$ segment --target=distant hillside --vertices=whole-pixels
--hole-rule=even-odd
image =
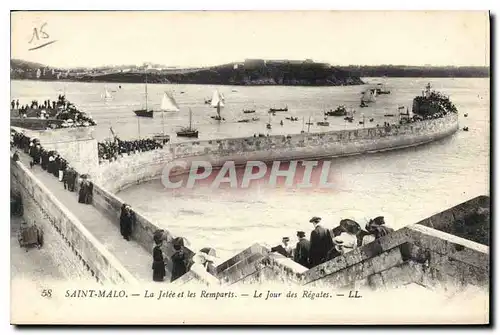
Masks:
[[[148,74],[148,82],[165,83],[163,82],[190,84],[244,85],[287,85],[320,86],[357,85],[364,84],[359,77],[350,75],[348,72],[332,68],[325,68],[313,65],[306,65],[272,64],[259,68],[249,68],[241,67],[235,68],[234,64],[231,64],[212,68],[189,71],[170,71],[170,73],[152,72]],[[82,76],[78,80],[85,81],[126,82],[144,82],[146,78],[144,73],[137,72],[135,73],[117,73],[93,76]]]
[[[20,69],[26,71],[45,67],[45,65],[37,63],[31,62],[15,59],[11,59],[10,64],[11,68],[11,72],[14,69]]]
[[[192,69],[151,69],[147,71],[147,80],[151,83],[209,84],[226,85],[288,85],[321,86],[357,85],[364,83],[358,76],[353,76],[348,72],[339,69],[326,64],[303,61],[299,62],[279,61],[273,62],[255,61],[257,62],[227,64],[213,67]],[[94,69],[88,69],[84,71],[66,71],[59,73],[53,69],[36,63],[28,70],[25,65],[26,62],[11,60],[11,79],[68,80],[90,82],[142,83],[146,81],[145,70],[135,69],[112,68],[107,71],[98,71]]]
[[[447,67],[412,66],[394,65],[366,66],[358,66],[353,65],[349,66],[339,67],[338,68],[348,72],[352,75],[362,77],[381,77],[385,76],[390,77],[456,77],[485,78],[489,77],[490,73],[489,67],[470,66],[456,67],[451,66]]]
[[[286,85],[319,86],[359,85],[363,83],[360,77],[489,77],[489,67],[438,67],[387,65],[373,66],[339,66],[335,67],[325,63],[316,63],[311,60],[299,61],[280,60],[270,61],[254,59],[243,62],[227,64],[211,67],[183,69],[162,67],[161,65],[148,66],[147,75],[147,81],[151,83],[206,84],[217,85]],[[41,64],[12,59],[11,64],[11,79],[52,80],[62,80],[92,82],[141,83],[146,81],[145,66],[113,66],[94,68],[62,69],[52,68]]]

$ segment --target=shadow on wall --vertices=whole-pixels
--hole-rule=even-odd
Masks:
[[[462,203],[442,212],[436,214],[417,223],[421,225],[426,226],[482,244],[490,246],[490,209],[491,201],[489,196],[480,196]]]

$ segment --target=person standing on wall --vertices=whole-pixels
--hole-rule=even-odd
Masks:
[[[330,235],[324,227],[322,227],[320,223],[321,219],[320,217],[314,217],[309,221],[314,224],[315,229],[311,232],[310,239],[310,257],[309,261],[312,268],[322,263],[326,260],[327,253],[333,246],[333,242]]]
[[[297,243],[294,255],[294,261],[298,263],[307,268],[311,267],[310,266],[309,262],[310,248],[310,242],[305,237],[305,232],[301,231],[297,231],[297,236],[299,239],[298,243]]]
[[[155,246],[153,249],[153,262],[152,266],[153,274],[153,281],[159,282],[163,281],[166,274],[163,253],[161,249],[162,241],[163,243],[162,239],[159,239],[155,238]]]
[[[172,261],[172,271],[171,282],[172,282],[181,277],[187,272],[187,265],[188,261],[187,256],[185,252],[182,238],[176,238],[173,242],[174,253],[171,257]]]
[[[120,230],[121,234],[125,240],[130,241],[130,238],[136,221],[135,214],[132,210],[130,206],[126,204],[123,204],[121,209],[120,220]]]

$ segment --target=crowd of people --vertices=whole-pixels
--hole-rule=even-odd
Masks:
[[[126,141],[121,140],[117,137],[115,137],[114,141],[100,142],[98,144],[98,152],[99,162],[106,161],[112,161],[118,159],[119,156],[127,155],[159,149],[163,148],[163,145],[168,142],[166,141],[161,142],[153,139],[145,139]]]
[[[271,252],[277,252],[309,269],[355,249],[368,244],[394,231],[392,228],[387,227],[383,216],[378,216],[367,223],[364,229],[352,219],[342,219],[337,227],[329,229],[322,226],[320,217],[314,217],[309,221],[315,226],[307,240],[305,231],[297,231],[298,241],[294,249],[290,243],[290,238],[284,236],[280,245],[271,248]],[[174,251],[171,257],[172,265],[171,281],[178,279],[188,271],[197,268],[202,271],[206,271],[215,276],[216,268],[214,264],[216,259],[215,250],[208,248],[202,249],[193,255],[189,256],[184,244],[184,239],[180,237],[169,240],[165,235],[163,230],[157,230],[153,237],[154,243],[152,268],[154,281],[164,281],[166,274],[166,266],[164,254],[162,249],[164,242],[171,244]],[[120,219],[122,234],[127,240],[136,217],[131,213],[131,219],[126,218],[131,211],[127,204],[122,206],[122,214],[125,219]]]
[[[386,226],[383,216],[378,216],[367,223],[364,230],[356,221],[349,219],[345,219],[341,220],[339,226],[332,229],[328,229],[322,226],[320,217],[314,217],[309,221],[315,226],[310,235],[310,239],[308,240],[304,231],[298,231],[297,235],[298,241],[294,250],[290,244],[290,237],[283,237],[281,244],[272,248],[271,252],[277,252],[291,259],[307,268],[311,268],[323,263],[352,250],[372,242],[377,239],[390,233],[394,230]]]
[[[39,166],[45,171],[51,174],[59,180],[69,192],[75,192],[77,180],[79,176],[75,169],[68,164],[67,160],[54,150],[48,150],[42,147],[39,140],[35,138],[31,138],[22,133],[11,129],[11,148],[18,148],[31,157],[30,168]],[[79,203],[92,204],[92,199],[93,185],[86,175],[81,175],[78,199]],[[16,149],[12,157],[15,161],[19,160],[19,155]]]
[[[83,127],[93,126],[96,125],[95,121],[90,117],[76,108],[74,104],[68,101],[64,95],[59,95],[57,101],[48,99],[40,103],[38,100],[34,100],[29,104],[19,106],[19,99],[11,101],[11,110],[17,110],[19,117],[23,118],[32,117],[43,119],[53,119],[64,121],[61,124],[60,122],[51,124],[51,128],[60,128]]]

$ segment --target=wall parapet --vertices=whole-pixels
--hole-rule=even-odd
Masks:
[[[153,239],[154,233],[158,230],[164,230],[163,236],[169,241],[175,237],[167,230],[163,228],[138,210],[133,208],[136,218],[136,225],[132,231],[132,237],[142,248],[151,253],[154,245]],[[111,220],[118,228],[120,224],[120,219],[121,207],[125,202],[115,195],[102,188],[98,185],[94,183],[93,194],[93,201],[92,205]],[[171,257],[174,252],[173,245],[170,243],[164,243],[162,248],[167,269],[171,272],[172,266]],[[187,247],[184,248],[188,258],[191,258],[195,253]]]
[[[123,266],[83,225],[27,168],[20,162],[11,161],[11,175],[18,181],[19,185],[23,188],[23,192],[32,198],[47,215],[51,223],[64,240],[84,263],[87,268],[98,281],[103,283],[108,282],[116,284],[125,283],[132,284],[138,282]]]
[[[486,196],[478,196],[476,198],[466,201],[451,208],[431,216],[417,223],[421,225],[430,227],[439,230],[489,246],[490,234],[490,198]]]

